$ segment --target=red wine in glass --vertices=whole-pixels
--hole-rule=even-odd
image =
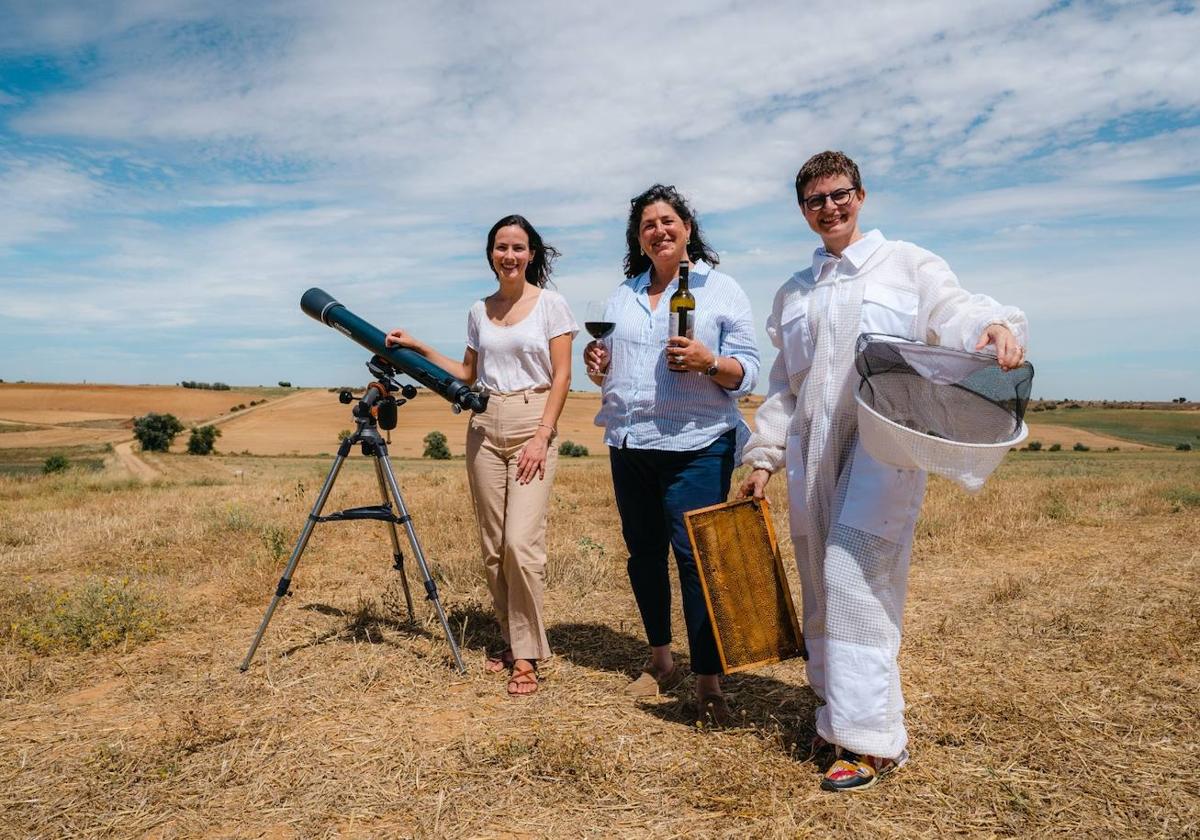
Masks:
[[[596,340],[601,340],[607,337],[614,331],[615,323],[610,321],[590,321],[585,321],[585,327],[588,333]]]

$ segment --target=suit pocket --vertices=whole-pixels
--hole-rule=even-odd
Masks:
[[[781,331],[783,342],[783,350],[788,376],[792,377],[809,369],[813,362],[814,343],[808,315],[808,301],[801,299],[789,303],[784,309],[781,316]]]
[[[856,441],[844,504],[837,522],[851,528],[868,533],[894,543],[906,542],[908,530],[915,521],[923,495],[925,480],[924,474],[921,470],[896,468],[881,463],[870,456],[860,442]]]
[[[868,283],[864,291],[861,321],[862,333],[880,333],[908,338],[915,338],[919,301],[917,293],[885,285]]]

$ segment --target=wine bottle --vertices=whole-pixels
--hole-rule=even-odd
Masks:
[[[679,269],[679,281],[677,290],[673,293],[669,301],[670,323],[669,337],[678,337],[693,338],[695,299],[688,287],[689,275],[689,265],[687,261],[681,261]]]

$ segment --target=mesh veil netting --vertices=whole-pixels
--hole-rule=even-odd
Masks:
[[[922,434],[955,443],[976,444],[999,444],[1011,441],[1021,428],[1031,391],[1034,371],[1029,362],[1006,372],[999,367],[994,356],[965,352],[877,334],[864,334],[858,338],[855,365],[861,377],[858,394],[863,402],[888,420]]]

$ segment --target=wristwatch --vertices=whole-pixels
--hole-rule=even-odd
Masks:
[[[714,361],[704,372],[706,376],[713,377],[719,373],[719,357],[714,355]]]

